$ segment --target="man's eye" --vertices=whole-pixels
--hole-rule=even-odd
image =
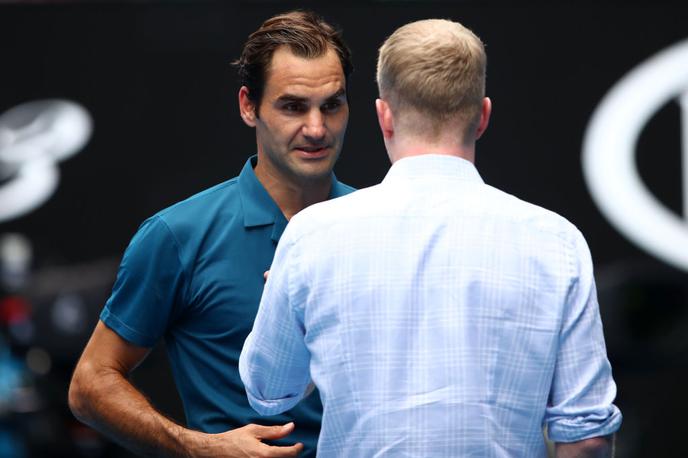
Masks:
[[[294,103],[289,103],[282,106],[285,111],[292,112],[300,112],[304,110],[304,108],[302,104]]]
[[[332,102],[328,102],[322,106],[322,110],[326,112],[328,112],[335,111],[341,107],[342,103],[339,101],[330,101]]]

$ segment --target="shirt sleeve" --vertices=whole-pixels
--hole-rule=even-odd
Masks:
[[[576,229],[573,241],[572,257],[569,262],[573,272],[566,303],[564,308],[557,360],[545,418],[549,438],[555,442],[574,442],[589,438],[609,435],[619,429],[622,419],[620,411],[613,403],[616,393],[616,386],[612,377],[611,366],[607,357],[593,273],[592,261],[589,249],[582,235]]]
[[[302,290],[298,249],[291,240],[291,222],[284,233],[277,248],[252,331],[245,341],[239,362],[240,375],[245,387],[250,405],[261,415],[272,415],[281,413],[295,406],[303,397],[310,382],[310,353],[306,346],[302,311]]]
[[[158,216],[154,216],[143,223],[131,241],[123,257],[112,293],[100,315],[100,320],[124,339],[136,345],[151,348],[164,333],[175,310],[175,305],[185,277],[180,263],[178,245],[169,228]]]

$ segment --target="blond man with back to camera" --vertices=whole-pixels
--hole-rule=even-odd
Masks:
[[[606,352],[595,289],[590,252],[581,233],[565,218],[485,184],[474,165],[476,140],[486,131],[492,106],[485,94],[486,57],[482,42],[469,29],[449,20],[425,20],[408,24],[395,31],[380,48],[377,77],[381,97],[376,102],[377,118],[392,165],[382,183],[335,200],[314,205],[293,218],[279,244],[254,326],[244,345],[239,366],[251,406],[262,414],[274,414],[297,404],[312,381],[320,390],[325,411],[317,450],[321,456],[458,457],[466,456],[531,457],[547,455],[542,429],[546,427],[560,457],[600,457],[612,455],[612,437],[623,417],[613,402],[616,390]]]

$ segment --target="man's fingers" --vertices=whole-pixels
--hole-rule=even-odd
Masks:
[[[275,440],[285,437],[293,431],[295,427],[293,421],[284,425],[266,426],[252,424],[245,426],[246,430],[258,440]],[[296,457],[303,449],[303,444],[299,443],[289,446],[270,446],[262,443],[257,444],[262,456],[273,457]]]
[[[291,446],[265,446],[269,448],[265,452],[266,456],[273,457],[297,457],[303,449],[303,444],[298,443]]]
[[[266,270],[263,275],[264,277],[264,281],[267,281],[269,274],[269,270]]]
[[[290,422],[284,425],[268,426],[254,425],[249,425],[251,428],[251,432],[259,439],[273,440],[282,438],[286,436],[291,433],[294,429],[294,422]]]

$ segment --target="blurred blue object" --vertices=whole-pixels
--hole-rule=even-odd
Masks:
[[[22,458],[26,456],[23,445],[10,419],[12,409],[14,393],[21,386],[25,371],[24,365],[15,357],[2,339],[0,339],[0,458]]]
[[[14,356],[6,345],[4,341],[0,339],[0,419],[7,413],[12,403],[13,394],[16,388],[20,386],[23,378],[24,370],[24,365]]]

